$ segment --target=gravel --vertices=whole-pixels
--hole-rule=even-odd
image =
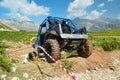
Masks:
[[[76,80],[120,80],[120,58],[116,59],[117,58],[113,58],[113,66],[108,68],[99,68],[101,69],[95,68],[97,69],[93,70],[88,71],[90,70],[83,71],[79,73],[74,73],[75,77],[76,75]],[[49,80],[70,80],[70,77],[66,75],[59,77],[55,77]],[[49,78],[45,79],[48,80],[48,79]]]
[[[120,56],[117,56],[117,59],[116,57],[112,57],[113,61],[113,66],[109,66],[108,68],[97,68],[97,66],[94,70],[90,70],[82,71],[78,73],[74,73],[72,74],[76,76],[76,80],[120,80]],[[71,80],[70,76],[63,74],[64,75],[60,77],[56,77],[50,78],[52,77],[46,77],[48,78],[42,80]],[[23,75],[23,79],[24,78],[27,80],[36,80],[38,79],[34,77],[34,76],[30,78],[29,74],[28,73],[24,73]],[[5,74],[4,74],[0,76],[0,80],[6,80],[7,75]],[[10,80],[21,80],[17,77],[14,77]],[[102,67],[102,64],[101,65]]]

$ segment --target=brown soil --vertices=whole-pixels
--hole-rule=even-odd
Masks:
[[[101,68],[112,67],[112,60],[111,55],[108,54],[112,53],[116,53],[117,56],[117,53],[113,51],[114,52],[105,52],[100,48],[94,48],[91,56],[87,58],[83,58],[78,56],[79,55],[72,56],[69,58],[66,59],[73,62],[73,65],[71,73],[72,72],[78,72],[86,70],[91,70],[95,69],[94,70],[98,68]],[[35,71],[41,72],[42,70],[42,75],[49,76],[45,74],[48,74],[53,77],[55,76],[59,76],[65,74],[65,72],[60,69],[59,68],[55,63],[49,63],[42,61],[40,61],[36,64],[40,65],[36,68],[36,67],[30,67],[34,69],[35,68]],[[16,49],[18,48],[12,49],[10,49],[6,52],[10,55],[9,56],[15,59],[19,59],[17,60],[21,61],[25,58],[24,57],[23,55],[27,54],[32,51],[34,50],[35,51],[32,47],[28,46],[20,48]],[[66,60],[64,59],[60,59],[62,60],[58,60],[61,64]],[[118,54],[120,52],[119,50]],[[35,65],[34,62],[33,65]],[[40,67],[41,71],[39,69]],[[31,66],[31,64],[29,65]]]
[[[104,68],[108,67],[112,65],[112,63],[110,55],[106,54],[106,52],[105,52],[101,49],[97,48],[96,47],[93,51],[91,56],[87,58],[83,58],[78,56],[78,57],[69,58],[68,60],[73,61],[74,61],[75,64],[74,65],[73,69],[76,73],[77,72],[84,70],[90,70],[98,68]]]
[[[6,51],[7,55],[14,59],[18,59],[19,61],[23,60],[25,56],[23,55],[29,54],[27,53],[31,52],[35,50],[34,47],[33,49],[31,45],[29,45],[19,48],[13,48],[9,49]]]

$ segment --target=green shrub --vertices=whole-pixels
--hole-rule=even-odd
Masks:
[[[11,60],[9,58],[5,57],[4,53],[5,55],[4,51],[5,53],[5,48],[8,48],[8,46],[6,46],[0,42],[0,66],[1,66],[8,71],[10,71],[10,69],[13,65]]]
[[[64,67],[69,70],[72,70],[73,64],[73,62],[68,60],[65,60],[65,62],[63,64]]]
[[[4,48],[0,46],[0,54],[3,54],[5,50],[4,49]]]
[[[106,41],[102,46],[102,47],[105,51],[109,51],[116,50],[120,49],[120,42],[119,42],[115,40],[114,41],[108,42]]]
[[[74,50],[71,52],[64,52],[62,56],[64,58],[68,58],[69,57],[77,54],[77,52],[78,51]]]
[[[92,44],[94,46],[102,47],[105,51],[119,50],[120,48],[120,39],[112,38],[104,38],[100,39],[95,39]]]
[[[4,57],[1,53],[0,56],[0,66],[1,66],[8,71],[10,71],[10,69],[13,65],[12,61],[8,58]]]
[[[5,46],[0,42],[0,54],[3,54],[5,50]]]

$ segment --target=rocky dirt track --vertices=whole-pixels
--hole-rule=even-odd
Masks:
[[[86,69],[85,71],[77,72],[79,73],[74,73],[75,77],[76,75],[76,80],[120,80],[120,51],[114,51],[112,52],[108,52],[107,56],[108,55],[110,55],[110,56],[112,63],[112,64],[105,68],[101,68],[95,67],[95,69],[90,70]],[[51,80],[69,80],[71,79],[67,76],[62,76],[60,77],[56,77]]]
[[[83,58],[76,55],[66,59],[72,62],[73,60],[73,64],[72,71],[71,72],[76,76],[76,80],[120,80],[120,51],[104,52],[102,49],[98,48],[94,48],[93,51],[92,55],[88,58]],[[38,62],[38,64],[40,67],[43,73],[40,73],[39,70],[34,63],[35,62],[31,63],[31,62],[24,64],[21,65],[22,59],[24,59],[24,56],[22,55],[26,55],[29,51],[33,51],[33,50],[31,47],[30,49],[26,49],[18,52],[13,53],[9,53],[9,56],[13,58],[17,59],[21,62],[16,66],[18,66],[16,72],[14,74],[16,73],[19,75],[13,75],[10,77],[15,76],[17,76],[19,78],[18,76],[21,75],[23,75],[23,72],[28,73],[29,77],[31,73],[29,72],[35,72],[35,73],[33,73],[32,77],[35,77],[36,72],[39,78],[40,75],[40,78],[36,79],[38,78],[32,79],[35,80],[70,80],[70,78],[69,76],[65,74],[65,72],[60,69],[59,68],[54,65],[56,65],[55,63],[51,64],[42,61]],[[58,61],[62,64],[65,60],[65,59],[62,59]],[[7,51],[9,52],[13,50],[14,49],[11,49]],[[45,77],[41,77],[41,75],[45,75]],[[10,75],[13,73],[11,73],[7,74]],[[44,74],[49,74],[49,76],[47,75]],[[10,79],[9,77],[8,75],[8,79]],[[33,67],[30,67],[28,66],[32,66]],[[25,79],[27,80],[30,78]],[[28,67],[27,67],[26,67],[27,64]],[[20,67],[19,65],[20,63]],[[19,72],[20,71],[22,72]]]

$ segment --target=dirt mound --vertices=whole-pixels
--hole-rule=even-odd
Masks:
[[[108,52],[103,51],[101,48],[93,48],[93,51],[91,56],[87,58],[83,58],[77,55],[72,56],[66,59],[61,59],[57,61],[62,64],[67,60],[73,62],[72,64],[73,64],[71,71],[73,73],[76,75],[78,80],[81,78],[81,79],[88,80],[93,80],[93,77],[97,77],[94,79],[98,80],[102,80],[102,77],[104,77],[105,80],[107,78],[104,75],[110,74],[107,77],[108,79],[106,80],[109,80],[109,77],[110,75],[111,77],[113,72],[115,75],[112,77],[116,76],[116,72],[117,73],[119,73],[119,63],[117,62],[120,62],[120,51],[116,51]],[[37,62],[37,64],[33,61],[31,61],[25,64],[22,64],[22,60],[26,57],[23,55],[27,55],[30,52],[34,50],[32,47],[26,46],[25,47],[10,49],[7,50],[7,52],[9,55],[11,57],[20,61],[17,64],[16,62],[17,68],[17,69],[15,73],[7,73],[8,75],[6,79],[10,80],[11,79],[15,76],[22,79],[23,77],[21,76],[25,73],[28,73],[30,79],[32,77],[36,78],[36,80],[43,80],[47,79],[47,80],[51,78],[54,80],[59,79],[57,80],[61,80],[63,76],[63,80],[69,80],[70,77],[69,76],[65,74],[65,72],[60,69],[56,63],[49,63],[42,61]],[[118,65],[118,67],[114,66],[114,65]],[[100,77],[97,76],[100,75],[101,77]],[[93,76],[92,78],[90,77]],[[36,75],[37,73],[37,77]],[[119,76],[118,74],[117,76]],[[83,77],[84,75],[84,79]],[[117,69],[118,68],[118,71]]]
[[[105,56],[106,54],[111,58],[112,62],[112,65],[108,67],[104,68],[97,68],[92,70],[88,70],[77,72],[79,73],[74,73],[75,77],[76,75],[76,80],[120,80],[120,51],[116,50],[117,51],[107,52],[106,52]],[[51,80],[70,80],[70,77],[68,76],[63,75],[59,77],[55,77]]]
[[[112,62],[110,56],[111,55],[106,54],[103,50],[99,48],[95,48],[93,51],[91,56],[87,58],[83,58],[78,56],[67,58],[67,60],[72,61],[73,61],[73,65],[74,63],[73,67],[73,71],[78,72],[84,70],[90,70],[98,68],[103,68],[111,66]],[[64,60],[66,59],[63,59],[59,61],[63,62],[66,61]]]
[[[65,61],[66,60],[72,61],[73,62],[72,71],[74,72],[78,72],[86,70],[91,70],[99,68],[104,68],[109,67],[113,64],[112,63],[110,55],[108,55],[106,51],[105,53],[102,49],[98,48],[94,48],[93,51],[93,52],[91,56],[87,58],[83,58],[77,55],[73,56],[69,57],[71,58],[63,59],[59,60],[59,61],[62,65]],[[50,74],[54,76],[59,76],[64,74],[64,72],[58,68],[58,66],[54,63],[50,64],[45,62],[39,62],[38,65],[39,63],[40,67],[43,71],[44,73],[44,71],[48,74]],[[22,60],[24,56],[22,55],[28,54],[29,51],[33,51],[35,49],[31,48],[27,48],[30,46],[26,47],[25,47],[18,49],[12,49],[8,50],[9,56],[13,58],[17,59],[21,61],[21,58]],[[12,51],[16,51],[17,52],[12,52]],[[47,66],[47,70],[46,72],[46,68]],[[24,49],[25,48],[27,49]]]

